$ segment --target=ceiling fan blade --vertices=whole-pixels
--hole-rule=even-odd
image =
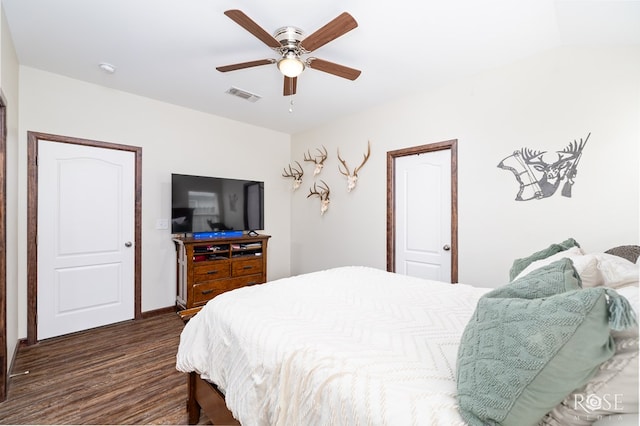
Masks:
[[[228,10],[223,13],[271,48],[280,48],[281,44],[272,35],[267,32],[243,12],[239,10]]]
[[[261,59],[263,60],[258,60],[241,63],[234,64],[223,66],[216,67],[217,70],[221,72],[225,72],[237,70],[247,68],[258,66],[271,64],[275,63],[275,59]]]
[[[361,73],[361,71],[353,68],[348,67],[317,58],[309,58],[308,64],[310,68],[314,69],[338,76],[344,78],[351,80],[357,79]]]
[[[296,94],[297,84],[297,77],[290,78],[285,76],[284,79],[284,84],[283,95],[285,96],[294,95]]]
[[[300,42],[300,46],[308,52],[311,52],[357,27],[358,25],[354,18],[348,12],[344,12]]]

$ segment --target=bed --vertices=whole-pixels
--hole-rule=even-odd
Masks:
[[[461,415],[457,393],[457,366],[461,340],[480,300],[494,289],[424,280],[367,267],[351,266],[326,270],[273,281],[267,284],[237,289],[214,298],[186,324],[178,348],[176,369],[189,374],[189,423],[197,423],[202,408],[214,424],[273,425],[314,425],[337,424],[464,425],[470,422]]]
[[[186,325],[180,345],[177,368],[186,372],[196,371],[204,380],[216,383],[237,419],[244,425],[261,424],[328,424],[339,417],[343,423],[368,424],[371,416],[388,423],[414,424],[434,407],[443,425],[463,424],[456,409],[454,371],[458,341],[479,297],[488,290],[459,284],[455,286],[438,282],[432,282],[365,267],[343,267],[275,281],[266,286],[254,286],[224,294],[214,299]],[[287,410],[284,402],[296,400],[296,410]],[[327,406],[327,410],[315,410],[317,404]]]

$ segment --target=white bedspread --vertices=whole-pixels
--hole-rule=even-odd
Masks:
[[[428,281],[365,267],[344,267],[273,281],[267,284],[237,289],[214,298],[186,326],[182,334],[177,357],[177,369],[184,372],[195,371],[218,385],[225,394],[228,407],[243,425],[327,425],[331,424],[366,425],[450,425],[464,424],[457,410],[455,395],[455,366],[459,340],[480,296],[490,289]]]

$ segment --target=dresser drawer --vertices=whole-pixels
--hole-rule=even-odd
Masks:
[[[264,283],[263,276],[262,274],[257,274],[253,275],[248,275],[240,277],[229,279],[228,281],[233,289],[238,288]]]
[[[211,280],[216,279],[228,278],[230,275],[230,268],[228,260],[220,260],[213,262],[208,262],[205,264],[199,265],[195,265],[193,269],[194,277],[194,282],[197,283]]]
[[[205,303],[214,297],[225,292],[235,289],[257,284],[264,283],[262,274],[255,274],[253,275],[248,275],[236,278],[221,280],[214,280],[197,284],[193,286],[193,299],[194,303],[199,305]]]
[[[233,285],[232,280],[214,280],[212,281],[204,282],[193,286],[193,301],[197,304],[204,303],[216,296],[227,291],[231,290],[235,288]]]
[[[232,261],[232,276],[235,277],[257,274],[262,274],[263,270],[263,259],[259,257],[257,258],[242,259],[240,260],[236,259]]]

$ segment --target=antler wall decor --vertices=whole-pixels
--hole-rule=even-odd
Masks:
[[[341,158],[339,152],[339,147],[338,150],[338,158],[345,170],[343,171],[340,165],[338,166],[339,172],[347,177],[347,191],[349,192],[354,189],[357,183],[358,177],[358,173],[367,161],[370,155],[370,141],[368,141],[368,146],[367,151],[362,162],[359,166],[354,169],[353,173],[351,173],[347,165],[346,161]]]
[[[293,178],[293,190],[297,190],[301,186],[304,173],[303,169],[300,163],[296,161],[298,168],[292,168],[290,163],[288,167],[289,169],[288,173],[285,168],[282,177],[289,177]]]
[[[321,215],[323,215],[328,209],[330,201],[330,189],[324,180],[319,180],[322,184],[319,191],[316,183],[314,183],[313,188],[310,188],[310,192],[307,196],[307,198],[311,197],[311,196],[315,195],[319,197],[321,202]]]
[[[313,157],[308,149],[307,154],[304,154],[304,161],[311,162],[315,163],[314,176],[316,176],[321,172],[328,155],[326,147],[322,145],[323,150],[316,148],[319,154]]]

